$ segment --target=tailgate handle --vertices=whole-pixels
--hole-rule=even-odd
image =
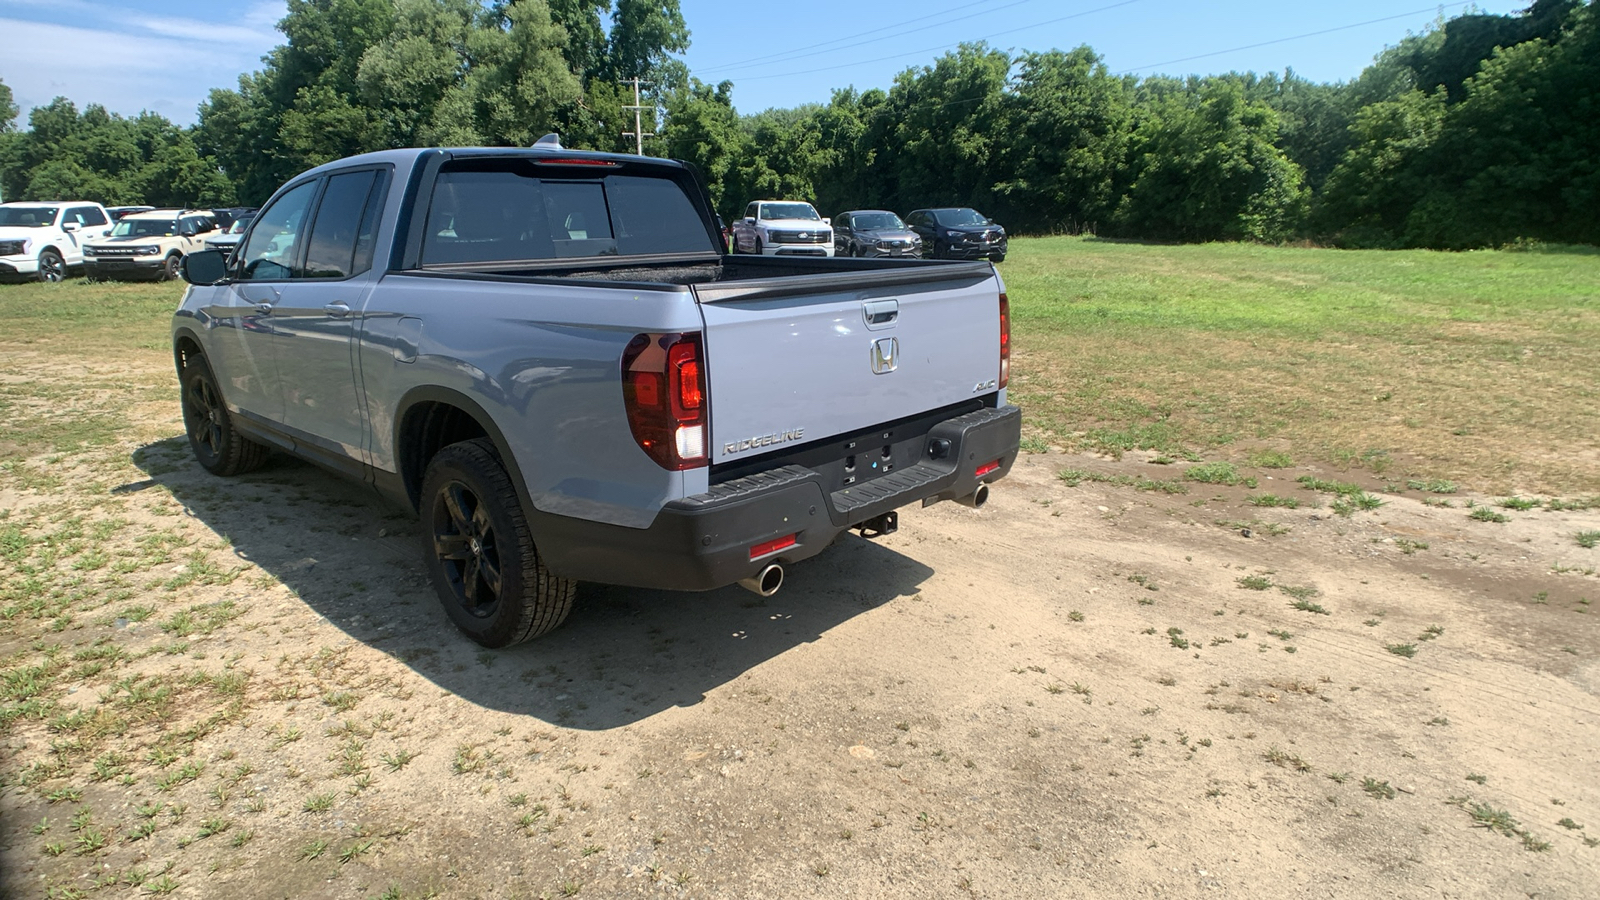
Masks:
[[[891,327],[898,318],[898,300],[892,299],[869,300],[863,302],[863,314],[866,326],[870,330],[876,330]]]

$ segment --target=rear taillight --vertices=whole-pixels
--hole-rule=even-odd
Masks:
[[[666,470],[683,470],[706,465],[707,413],[701,335],[697,333],[637,334],[630,342],[623,355],[621,369],[625,410],[633,437],[643,451]]]
[[[1003,389],[1007,387],[1009,379],[1010,363],[1010,346],[1009,303],[1007,293],[1001,292],[999,296],[1000,343],[999,347],[1000,363],[998,381],[999,388]]]

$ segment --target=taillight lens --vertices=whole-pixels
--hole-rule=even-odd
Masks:
[[[640,448],[663,468],[678,471],[706,465],[707,410],[701,334],[697,333],[637,334],[630,342],[623,355],[621,369],[625,409],[631,431]]]
[[[998,381],[998,386],[1003,389],[1007,387],[1009,379],[1010,363],[1010,340],[1009,303],[1007,293],[1001,292],[999,298],[1000,345],[999,347],[1000,363]]]

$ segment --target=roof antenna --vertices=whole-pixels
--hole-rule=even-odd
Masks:
[[[535,149],[544,149],[559,150],[564,149],[560,142],[559,134],[555,133],[547,133],[536,141],[532,146]]]

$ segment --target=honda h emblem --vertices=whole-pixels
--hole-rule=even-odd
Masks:
[[[890,337],[874,341],[872,348],[872,370],[874,374],[885,374],[895,371],[897,366],[898,348],[898,338]]]

